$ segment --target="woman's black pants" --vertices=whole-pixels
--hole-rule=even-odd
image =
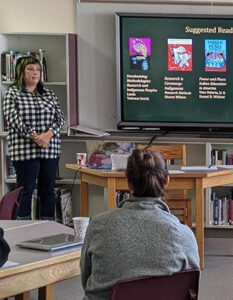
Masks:
[[[26,218],[31,216],[31,204],[32,194],[36,184],[37,179],[38,194],[40,201],[40,218],[45,219],[47,218],[50,219],[54,218],[55,204],[55,198],[54,189],[57,169],[59,161],[59,158],[55,158],[53,159],[36,159],[20,161],[14,161],[13,164],[15,168],[17,177],[17,185],[24,187],[22,199],[19,209],[18,213],[18,217],[26,217]]]

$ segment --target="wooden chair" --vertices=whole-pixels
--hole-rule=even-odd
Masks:
[[[183,190],[178,192],[174,191],[170,192],[166,192],[163,200],[167,203],[172,213],[176,215],[182,223],[188,225],[192,230],[192,210],[191,199],[187,197],[187,190]],[[186,146],[182,144],[180,145],[151,145],[147,148],[157,150],[161,154],[168,164],[172,163],[176,160],[180,160],[179,165],[186,165]],[[136,148],[142,149],[148,146],[145,145],[139,144]]]
[[[112,289],[110,300],[171,300],[197,300],[198,298],[199,284],[200,270],[196,269],[181,271],[172,275],[165,276],[151,277],[144,277],[125,280],[120,281],[115,284]]]
[[[0,203],[0,220],[15,220],[17,216],[19,206],[22,198],[23,188],[24,187],[20,187],[16,189],[5,194],[2,199]]]

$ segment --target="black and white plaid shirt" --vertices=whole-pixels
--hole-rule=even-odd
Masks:
[[[8,134],[7,138],[8,144],[8,152],[11,160],[16,161],[26,160],[40,158],[55,158],[59,156],[61,147],[60,134],[61,129],[64,123],[64,116],[56,96],[50,89],[44,88],[42,95],[38,93],[33,94],[25,89],[20,92],[16,86],[11,86],[6,92],[3,105],[3,108],[8,128]],[[29,137],[31,134],[36,133],[40,134],[45,132],[49,129],[53,129],[54,135],[50,141],[50,147],[46,149],[40,147],[33,141]]]

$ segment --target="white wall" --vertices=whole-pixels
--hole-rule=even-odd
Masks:
[[[63,33],[67,32],[72,33],[76,32],[76,0],[0,0],[0,32],[42,32]]]
[[[161,13],[178,13],[201,14],[233,14],[233,6],[222,6],[205,5],[201,6],[183,5],[153,5],[101,3],[77,3],[77,22],[78,44],[79,80],[79,119],[81,124],[87,126],[102,129],[116,129],[117,117],[116,82],[115,36],[115,21],[114,16],[115,12]]]

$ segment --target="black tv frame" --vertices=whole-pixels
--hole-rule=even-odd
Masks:
[[[215,135],[218,137],[233,137],[233,122],[177,122],[163,121],[165,122],[157,121],[150,122],[144,121],[126,121],[122,120],[122,92],[121,88],[122,82],[121,73],[122,67],[120,57],[121,52],[120,37],[121,25],[120,21],[121,17],[146,17],[169,18],[182,18],[201,19],[205,18],[210,19],[228,19],[233,21],[233,15],[219,15],[175,14],[168,14],[134,13],[127,13],[117,12],[115,15],[116,41],[116,59],[117,81],[117,129],[132,132],[149,131],[157,133],[157,135],[163,135],[171,132],[174,133],[201,133],[201,137],[211,137]]]

